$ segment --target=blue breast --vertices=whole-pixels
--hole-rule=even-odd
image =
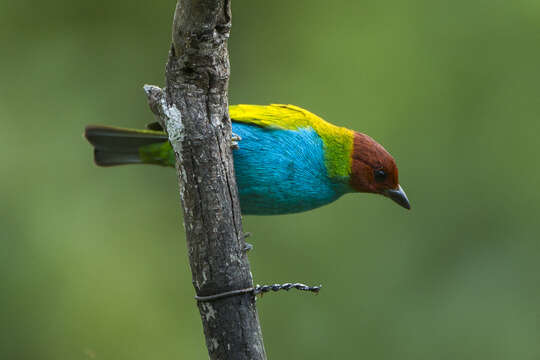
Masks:
[[[242,139],[239,143],[239,149],[234,151],[234,162],[242,213],[259,215],[282,214],[306,211],[326,204],[335,200],[347,191],[347,186],[342,183],[332,181],[328,176],[324,160],[323,142],[316,132],[310,128],[295,130],[288,130],[265,128],[253,125],[233,122],[232,127],[235,134],[239,135]]]

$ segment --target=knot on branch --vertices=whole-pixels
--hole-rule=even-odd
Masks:
[[[188,55],[187,56],[205,54],[212,57],[219,47],[226,46],[226,42],[230,35],[231,23],[231,7],[230,0],[205,0],[193,1],[181,0],[177,2],[173,24],[173,32],[172,34],[173,46],[177,56]]]
[[[165,98],[163,90],[157,86],[145,84],[143,88],[147,96],[148,103],[151,110],[154,115],[158,117],[157,121],[160,121],[163,115],[162,106],[162,101]]]
[[[184,138],[184,125],[182,122],[182,116],[175,104],[170,105],[167,103],[164,91],[159,87],[152,85],[144,85],[143,89],[146,93],[149,106],[152,112],[155,116],[157,120],[167,132],[171,143],[176,153],[180,156],[182,155],[182,150],[181,146]]]

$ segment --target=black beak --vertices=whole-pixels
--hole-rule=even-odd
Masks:
[[[405,193],[402,188],[398,184],[398,189],[388,190],[384,191],[384,195],[388,197],[401,206],[409,210],[411,209],[411,207],[408,199]]]

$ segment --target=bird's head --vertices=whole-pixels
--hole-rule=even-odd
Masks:
[[[399,184],[398,175],[398,170],[394,159],[382,146],[370,137],[361,133],[355,132],[353,146],[350,183],[354,190],[361,192],[380,194],[388,197],[406,209],[410,209],[410,204],[405,193]]]

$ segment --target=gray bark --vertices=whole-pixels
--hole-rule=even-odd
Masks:
[[[172,44],[166,69],[166,89],[149,86],[145,87],[151,108],[167,131],[176,154],[177,170],[190,265],[196,294],[200,296],[209,296],[225,292],[254,287],[245,248],[245,244],[231,149],[231,126],[228,109],[228,83],[230,71],[227,44],[231,23],[230,0],[178,0],[172,30]],[[253,292],[236,295],[198,303],[210,359],[266,359]]]

